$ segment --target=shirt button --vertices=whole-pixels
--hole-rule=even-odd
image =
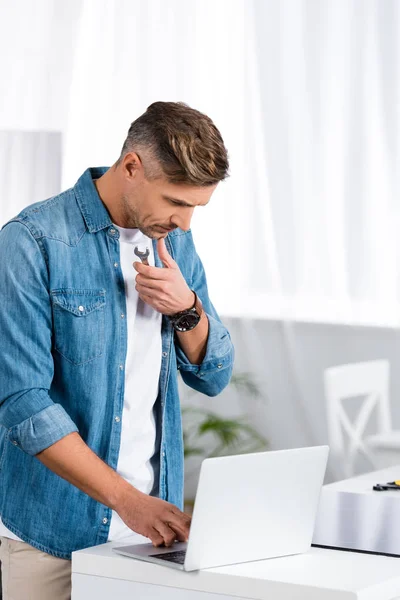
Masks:
[[[115,422],[119,423],[121,419],[120,418],[119,416],[115,416],[114,421],[115,419]]]
[[[218,364],[217,367],[218,369],[222,368],[223,365],[222,364]]]
[[[122,371],[124,368],[125,367],[121,364],[120,366],[119,364],[119,369]]]
[[[163,352],[162,355],[163,357],[167,357],[168,356],[168,352]]]
[[[163,450],[162,455],[164,457],[165,457],[165,453]]]
[[[12,445],[18,446],[18,442],[14,440],[12,443],[14,444]]]
[[[108,520],[105,516],[102,520],[103,525],[104,524],[107,524],[108,522]]]
[[[78,308],[79,311],[82,312],[84,311],[84,308],[81,304]]]
[[[114,265],[115,269],[116,268],[119,266],[118,262],[115,262]]]
[[[111,228],[110,230],[110,234],[113,235],[115,235],[116,231],[114,228]]]
[[[121,313],[121,318],[124,318],[125,317],[124,313]]]

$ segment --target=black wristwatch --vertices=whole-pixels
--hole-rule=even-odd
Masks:
[[[183,311],[177,313],[169,316],[169,318],[175,331],[180,332],[184,332],[193,330],[199,322],[201,318],[203,311],[202,304],[196,293],[192,290],[195,296],[195,301],[192,307]]]

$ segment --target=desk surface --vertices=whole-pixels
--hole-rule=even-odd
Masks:
[[[372,486],[376,484],[400,479],[400,465],[398,466],[393,466],[361,475],[345,480],[340,481],[324,486],[325,489],[356,493],[367,494],[371,493],[378,494],[383,494],[386,496],[392,496],[400,499],[400,490],[387,491],[383,492],[372,492]]]
[[[377,600],[393,600],[400,596],[400,558],[395,558],[350,552],[313,548],[305,554],[260,561],[187,573],[170,568],[121,556],[112,551],[113,546],[131,543],[142,543],[144,539],[140,536],[133,536],[123,542],[106,544],[73,553],[72,572],[86,576],[121,580],[214,594],[222,594],[234,598],[286,600],[329,600],[338,599]],[[373,483],[400,478],[400,466],[390,468],[325,486],[330,489],[370,494]],[[397,495],[400,503],[400,492],[384,492]]]
[[[164,586],[260,600],[267,598],[278,600],[282,598],[305,598],[322,600],[338,597],[368,600],[392,600],[400,595],[400,559],[369,555],[313,548],[306,554],[254,562],[187,573],[159,565],[144,562],[118,555],[112,551],[113,543],[103,545],[77,552],[73,556],[73,573],[160,585]]]

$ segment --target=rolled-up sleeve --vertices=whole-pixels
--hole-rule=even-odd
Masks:
[[[22,221],[10,221],[0,232],[0,306],[0,425],[7,429],[10,441],[30,455],[34,455],[45,449],[72,432],[77,431],[77,427],[61,405],[53,402],[49,394],[54,372],[54,365],[51,351],[52,343],[52,317],[48,286],[48,276],[44,252],[40,238],[36,238]]]
[[[205,356],[201,364],[197,365],[191,364],[177,341],[176,343],[177,363],[183,379],[185,383],[194,389],[209,396],[216,396],[227,386],[231,378],[234,360],[234,348],[228,330],[222,323],[209,297],[205,272],[201,261],[196,252],[194,254],[192,288],[201,300],[209,321],[209,331]]]

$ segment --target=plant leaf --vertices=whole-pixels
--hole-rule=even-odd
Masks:
[[[203,455],[204,453],[204,449],[202,448],[190,447],[190,446],[184,448],[184,458],[186,458],[190,456],[199,455]]]
[[[263,398],[265,394],[261,390],[259,386],[253,378],[251,374],[247,372],[240,372],[236,373],[233,373],[231,377],[230,384],[239,390],[244,392],[255,398]]]

